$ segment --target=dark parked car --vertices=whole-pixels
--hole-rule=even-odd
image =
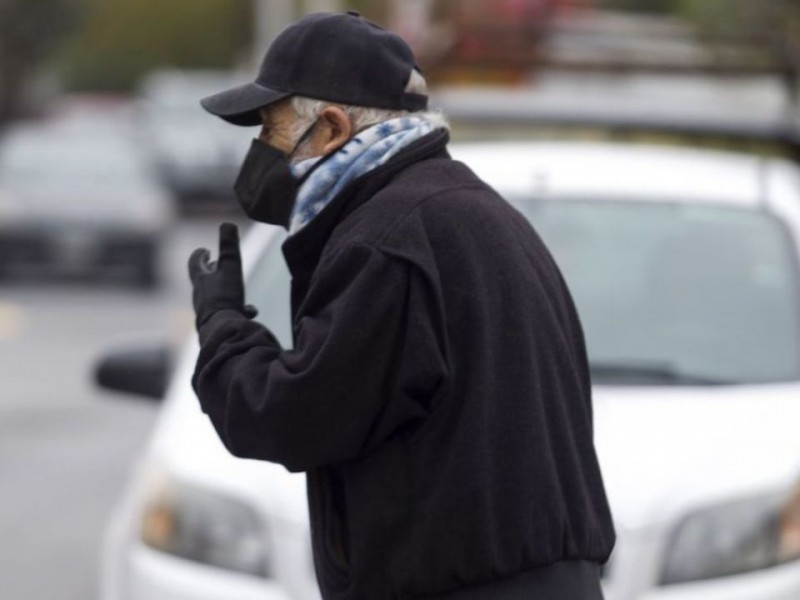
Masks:
[[[155,286],[159,278],[159,247],[163,232],[172,220],[174,211],[172,197],[149,172],[133,144],[116,129],[86,129],[34,123],[12,126],[0,140],[0,277],[60,276],[93,277],[102,275],[105,279],[123,281],[147,288]]]
[[[233,127],[207,114],[199,104],[200,98],[240,82],[229,73],[215,71],[158,71],[144,79],[140,93],[141,109],[140,113],[142,141],[148,150],[148,155],[163,182],[177,198],[179,207],[189,213],[205,209],[237,211],[238,207],[233,195],[233,185],[243,159],[253,137],[258,136],[258,129]]]

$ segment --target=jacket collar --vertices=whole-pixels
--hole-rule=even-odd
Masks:
[[[438,129],[412,143],[398,153],[383,165],[359,177],[342,190],[311,222],[284,242],[282,248],[285,259],[293,278],[298,279],[310,278],[318,263],[324,248],[336,227],[358,208],[365,203],[382,188],[399,172],[412,164],[438,155],[447,156],[446,146],[449,140],[449,133],[444,129]]]

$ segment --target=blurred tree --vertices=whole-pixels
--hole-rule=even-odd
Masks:
[[[675,12],[679,4],[680,0],[598,0],[597,5],[602,8],[625,11],[629,11],[655,13],[668,13]]]
[[[247,0],[115,0],[84,0],[88,7],[88,16],[84,29],[73,41],[62,60],[65,85],[72,90],[130,91],[147,71],[159,67],[196,68],[229,68],[247,56],[253,38],[252,25],[253,3]]]
[[[800,102],[800,0],[597,0],[598,7],[643,12],[665,13],[680,17],[695,25],[698,35],[712,47],[717,47],[721,61],[731,57],[731,49],[736,48],[735,59],[745,63],[738,65],[743,68],[777,70],[783,73],[788,86],[796,101]]]
[[[735,44],[748,47],[754,64],[764,64],[765,60],[781,70],[796,100],[800,99],[800,5],[797,0],[678,0],[678,11],[698,25],[698,31],[712,43]]]
[[[368,18],[380,24],[384,24],[389,8],[390,0],[343,0],[342,5],[344,10],[352,9],[358,11]]]
[[[78,14],[78,6],[76,0],[0,0],[0,125],[27,112],[23,104],[23,91],[25,86],[36,71],[36,67],[56,49],[76,22]]]

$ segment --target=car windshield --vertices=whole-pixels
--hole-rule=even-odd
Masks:
[[[515,201],[543,238],[559,264],[578,307],[585,333],[595,383],[666,385],[694,384],[767,383],[800,378],[800,285],[793,241],[780,222],[766,213],[722,206],[610,201]],[[289,298],[290,278],[279,248],[284,236],[275,236],[258,262],[248,285],[248,300],[260,308],[259,320],[270,327],[285,347],[292,347]]]
[[[781,222],[764,212],[714,205],[644,202],[598,201],[524,201],[515,203],[530,220],[556,258],[576,302],[585,332],[595,382],[686,384],[762,383],[792,380],[800,378],[800,285],[794,243]]]
[[[286,236],[278,234],[271,239],[265,250],[259,257],[247,282],[247,302],[256,306],[260,312],[255,319],[268,327],[281,343],[284,348],[293,348],[291,321],[290,298],[291,277],[281,252],[281,245]]]

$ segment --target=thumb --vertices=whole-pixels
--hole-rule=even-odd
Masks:
[[[197,248],[191,255],[188,262],[189,276],[193,282],[201,275],[209,273],[212,269],[210,262],[210,251],[204,248]]]

